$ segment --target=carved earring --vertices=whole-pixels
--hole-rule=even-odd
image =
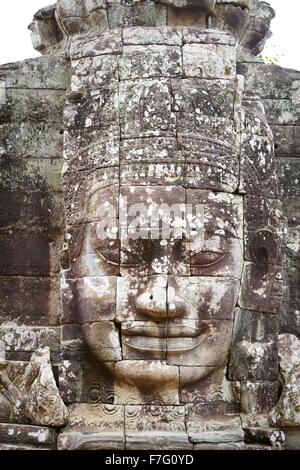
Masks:
[[[260,265],[271,264],[276,264],[278,252],[277,247],[277,242],[276,237],[272,231],[268,229],[263,229],[255,232],[253,239],[250,246],[250,251],[253,259],[255,263]]]

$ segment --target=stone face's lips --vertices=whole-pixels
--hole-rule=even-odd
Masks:
[[[205,338],[205,335],[201,334],[196,337],[159,338],[155,337],[135,336],[127,337],[125,340],[126,346],[137,351],[144,352],[153,352],[180,353],[192,350],[199,346]]]
[[[126,327],[126,323],[123,323],[122,328],[122,333],[126,336],[144,336],[162,338],[192,337],[196,337],[202,334],[208,330],[207,323],[205,326],[199,327],[182,324],[170,325],[147,325],[147,322],[138,322],[140,324]]]
[[[140,324],[126,327],[123,323],[122,332],[125,340],[125,344],[132,349],[142,352],[160,352],[179,353],[188,351],[197,348],[205,338],[204,334],[208,332],[209,328],[207,324],[205,326],[199,327],[182,324],[170,325],[147,325],[147,322],[138,322]]]

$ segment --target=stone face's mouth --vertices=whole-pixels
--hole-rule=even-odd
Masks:
[[[147,322],[138,322],[138,325],[128,325],[127,327],[125,322],[122,326],[122,333],[126,346],[137,351],[146,352],[160,352],[179,353],[189,351],[194,349],[200,345],[206,337],[205,333],[209,332],[209,327],[207,323],[201,327],[192,326],[184,324],[164,325],[159,325],[147,324]]]

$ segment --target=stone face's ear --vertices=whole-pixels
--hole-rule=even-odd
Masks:
[[[271,230],[265,229],[256,231],[250,245],[250,251],[253,259],[255,263],[260,265],[271,264],[275,264],[278,260],[278,255],[277,242],[275,234]]]

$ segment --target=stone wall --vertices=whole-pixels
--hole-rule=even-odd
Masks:
[[[53,57],[43,57],[0,66],[0,152],[1,156],[0,209],[1,228],[0,237],[0,254],[1,260],[0,277],[0,294],[1,298],[0,315],[0,339],[5,350],[6,359],[10,361],[29,361],[32,354],[38,347],[50,345],[52,363],[54,368],[59,360],[60,340],[60,322],[61,308],[59,278],[64,216],[61,192],[61,176],[63,137],[63,109],[68,78],[67,62],[63,58]]]
[[[300,72],[262,63],[253,62],[238,62],[238,72],[245,75],[245,81],[246,91],[257,93],[261,96],[269,123],[273,130],[277,173],[281,192],[280,196],[283,203],[284,213],[287,218],[288,226],[286,237],[284,284],[284,295],[282,313],[280,317],[280,333],[287,333],[295,335],[300,338],[300,220],[300,80]]]

